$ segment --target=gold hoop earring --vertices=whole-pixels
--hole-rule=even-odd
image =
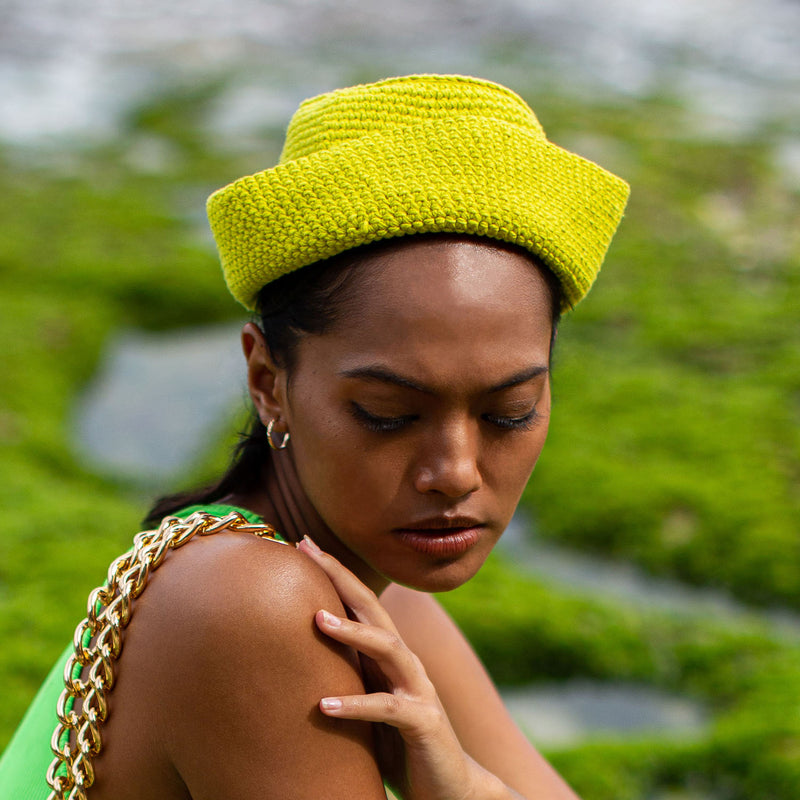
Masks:
[[[270,449],[277,451],[286,449],[287,446],[290,439],[290,435],[288,431],[284,433],[280,443],[276,445],[273,440],[273,431],[275,422],[275,418],[272,418],[267,425],[266,430],[266,435]]]

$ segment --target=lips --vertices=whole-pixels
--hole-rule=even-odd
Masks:
[[[421,554],[450,558],[463,554],[477,543],[486,524],[476,518],[465,516],[439,516],[416,521],[392,530],[403,543]]]
[[[440,531],[452,529],[461,529],[482,527],[486,524],[479,519],[465,515],[455,516],[443,516],[431,517],[398,527],[396,530],[431,531]]]

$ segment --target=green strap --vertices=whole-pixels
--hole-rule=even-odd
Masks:
[[[265,524],[263,519],[253,511],[232,505],[214,503],[192,505],[172,513],[172,516],[177,516],[181,518],[186,518],[191,514],[197,512],[207,512],[216,516],[225,516],[231,513],[238,513],[245,517],[249,523],[262,525]],[[276,531],[275,538],[279,541],[286,542],[286,540],[281,534]]]

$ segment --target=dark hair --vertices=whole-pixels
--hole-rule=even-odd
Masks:
[[[291,373],[295,365],[297,345],[302,336],[323,334],[341,317],[356,311],[349,289],[356,271],[352,267],[365,264],[378,258],[383,250],[396,243],[394,238],[361,246],[280,277],[266,285],[258,294],[256,302],[256,319],[274,362]],[[163,496],[156,501],[144,521],[144,525],[157,525],[163,517],[188,506],[211,503],[233,492],[250,492],[257,488],[263,467],[271,457],[265,427],[253,409],[246,431],[241,433],[229,467],[219,480],[205,487]],[[547,283],[550,295],[552,332],[550,345],[551,357],[563,299],[563,289],[555,275],[527,251],[514,245],[492,241],[496,246],[519,251],[535,263]],[[419,234],[426,236],[448,237],[447,234]]]

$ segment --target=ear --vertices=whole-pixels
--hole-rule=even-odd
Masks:
[[[287,375],[285,369],[276,365],[267,346],[262,332],[255,323],[249,322],[243,327],[241,336],[242,346],[247,364],[248,388],[250,396],[261,421],[266,426],[271,420],[275,420],[274,430],[281,432],[286,431],[286,399]]]

